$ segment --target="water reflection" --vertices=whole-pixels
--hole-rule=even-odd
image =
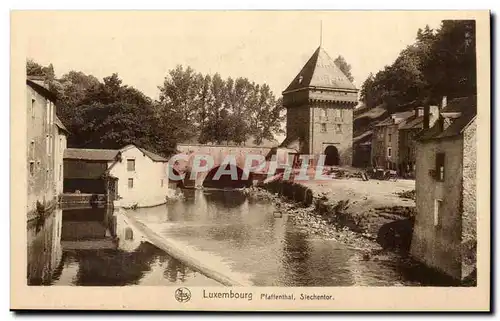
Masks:
[[[182,243],[202,253],[211,255],[232,272],[250,276],[251,283],[261,286],[341,286],[364,285],[381,286],[406,284],[413,285],[422,283],[409,271],[415,271],[405,259],[391,254],[385,259],[364,261],[361,252],[347,247],[335,241],[316,238],[306,233],[300,228],[294,225],[287,215],[277,219],[272,215],[275,209],[272,204],[255,202],[250,203],[242,193],[233,191],[196,191],[190,190],[186,202],[179,202],[154,209],[140,209],[132,213],[136,219],[146,223],[158,233],[166,238]],[[418,266],[419,271],[425,271],[424,267]],[[423,272],[421,278],[427,278]]]
[[[92,207],[68,210],[57,209],[47,217],[43,224],[37,230],[35,224],[28,228],[28,285],[57,285],[102,286],[148,285],[170,285],[174,284],[197,285],[219,285],[218,283],[188,268],[181,262],[169,256],[165,252],[146,242],[140,242],[131,250],[123,250],[117,245],[109,248],[109,242],[116,242],[116,218],[112,209]]]
[[[223,270],[247,276],[250,282],[258,286],[343,286],[360,285],[377,286],[400,285],[455,285],[438,273],[434,274],[424,267],[390,252],[369,261],[362,260],[362,253],[334,241],[316,238],[295,225],[287,215],[277,219],[273,216],[274,206],[268,203],[249,202],[241,192],[217,191],[206,192],[190,190],[185,193],[186,200],[162,206],[128,212],[165,238],[188,246],[192,249],[218,263]],[[124,286],[129,285],[219,285],[218,283],[190,269],[151,244],[134,240],[125,247],[116,237],[123,221],[109,207],[66,210],[57,209],[40,224],[31,223],[28,227],[28,285]]]
[[[61,229],[62,211],[57,209],[43,218],[28,222],[27,235],[28,244],[27,253],[27,281],[28,285],[41,285],[50,284],[52,277],[52,273],[55,269],[61,260],[62,252],[60,241],[61,237]]]

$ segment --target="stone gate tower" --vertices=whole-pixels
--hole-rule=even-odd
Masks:
[[[335,65],[334,61],[320,45],[314,53],[283,93],[283,103],[287,110],[286,137],[280,147],[297,149],[302,154],[317,155],[326,154],[325,165],[352,165],[353,119],[353,110],[358,101],[358,91],[343,72]]]

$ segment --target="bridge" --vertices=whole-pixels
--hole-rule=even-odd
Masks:
[[[272,148],[271,146],[249,146],[227,145],[182,144],[177,144],[177,150],[183,154],[187,155],[187,164],[185,164],[188,169],[193,167],[193,161],[197,155],[207,157],[213,158],[213,165],[207,170],[197,174],[196,178],[193,180],[188,179],[187,174],[184,183],[186,187],[202,186],[209,187],[216,187],[215,184],[211,184],[213,178],[223,161],[230,156],[234,157],[237,166],[238,180],[234,181],[229,174],[221,176],[217,187],[240,187],[249,183],[242,180],[243,170],[250,154],[254,160],[256,154],[265,157],[269,154]],[[257,166],[256,162],[251,162],[252,166]],[[200,166],[208,166],[205,163]]]

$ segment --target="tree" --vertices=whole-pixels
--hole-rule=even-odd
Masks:
[[[351,65],[347,63],[343,56],[339,55],[334,61],[334,62],[339,69],[344,73],[349,80],[349,81],[353,82],[354,78],[351,73]]]
[[[428,26],[417,31],[415,43],[402,50],[395,62],[380,71],[374,76],[370,75],[362,85],[361,97],[369,107],[373,107],[383,102],[390,112],[398,111],[399,106],[406,106],[412,103],[421,103],[426,102],[439,103],[443,95],[454,97],[476,95],[476,69],[475,64],[476,60],[475,41],[475,22],[466,20],[442,21],[440,29],[434,31]]]

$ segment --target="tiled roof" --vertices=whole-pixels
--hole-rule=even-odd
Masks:
[[[376,107],[368,110],[363,111],[362,113],[354,117],[355,120],[360,119],[364,117],[369,117],[367,118],[373,119],[377,118],[381,116],[385,113],[386,113],[386,109],[381,105],[380,105]]]
[[[342,89],[355,90],[356,88],[349,80],[345,74],[337,67],[333,60],[326,52],[323,48],[319,47],[313,54],[293,80],[285,90],[285,92],[309,87],[320,87],[336,89]]]
[[[465,97],[455,98],[451,100],[447,103],[446,107],[441,110],[442,113],[447,113],[462,112],[466,109],[472,108],[476,108],[477,104],[476,96],[468,96],[470,97]]]
[[[451,100],[441,112],[445,110],[448,112],[461,112],[461,116],[452,122],[445,130],[441,131],[439,121],[431,128],[421,133],[418,140],[426,140],[446,138],[460,135],[475,118],[477,113],[477,107],[476,96],[456,99]]]
[[[26,80],[26,84],[28,85],[44,96],[46,97],[50,97],[51,99],[55,99],[55,94],[50,91],[48,85],[43,81],[45,80],[40,80],[39,77],[34,77],[28,76]]]
[[[154,161],[159,162],[166,162],[169,161],[165,158],[161,156],[149,151],[142,148],[136,147],[140,150],[150,158]]]
[[[63,158],[66,159],[90,160],[101,161],[110,161],[114,160],[119,151],[111,149],[89,149],[71,148],[67,148],[64,152]]]
[[[414,111],[403,111],[405,112],[394,113],[390,116],[377,124],[375,126],[379,127],[381,126],[385,126],[397,124],[402,125],[403,121],[414,115]],[[398,120],[396,123],[393,119],[393,117],[397,118]]]
[[[423,116],[418,116],[420,117],[412,117],[405,120],[403,124],[399,126],[399,129],[416,129],[423,128]]]
[[[356,143],[361,142],[371,137],[373,133],[373,131],[369,130],[353,138],[353,143]]]
[[[283,142],[279,145],[279,148],[283,148],[292,149],[296,151],[300,151],[301,143],[300,139],[296,138],[295,139],[291,139],[288,137],[286,137]]]
[[[57,126],[61,129],[67,132],[68,133],[70,132],[67,129],[58,117],[56,115],[55,120],[56,127]]]
[[[375,126],[378,127],[393,125],[394,123],[393,119],[390,117],[389,117],[385,119],[376,124]]]

